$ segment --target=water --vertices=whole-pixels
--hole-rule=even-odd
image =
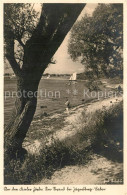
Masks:
[[[38,93],[39,97],[38,96],[37,106],[35,114],[35,116],[42,114],[44,112],[50,113],[60,111],[64,111],[66,107],[65,105],[66,99],[66,97],[68,97],[71,104],[71,106],[75,106],[81,104],[84,97],[85,82],[81,81],[79,81],[75,84],[68,85],[69,82],[67,80],[53,79],[44,79],[40,81]],[[7,123],[10,117],[13,107],[15,103],[15,97],[11,97],[7,96],[4,102],[4,118],[5,124]],[[4,91],[8,91],[11,93],[12,91],[16,91],[16,81],[17,80],[13,79],[6,78],[5,80],[4,87]]]

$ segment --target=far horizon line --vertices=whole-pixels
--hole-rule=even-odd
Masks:
[[[70,73],[45,73],[41,76],[50,75],[72,75],[74,72]],[[3,74],[4,76],[7,75],[14,75],[14,73],[10,73],[8,72]],[[83,72],[78,72],[80,73],[75,72],[78,74],[85,73]]]

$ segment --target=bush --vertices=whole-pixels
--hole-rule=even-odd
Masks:
[[[99,81],[95,81],[92,80],[88,81],[85,83],[85,86],[89,89],[90,93],[92,91],[100,91],[100,85],[103,84]]]
[[[110,109],[106,109],[104,106],[102,110],[99,110],[94,113],[89,117],[89,121],[87,126],[82,130],[81,136],[85,136],[83,137],[87,140],[85,141],[90,140],[91,145],[94,150],[95,151],[104,155],[112,160],[121,161],[123,160],[123,153],[121,152],[123,148],[123,102],[119,103],[119,104],[111,106],[111,108]]]
[[[63,167],[66,165],[70,165],[78,163],[81,163],[82,158],[85,153],[82,151],[78,152],[76,148],[72,146],[69,147],[66,143],[58,141],[59,140],[54,140],[54,143],[50,146],[45,146],[45,148],[41,149],[39,155],[33,155],[27,154],[23,163],[18,159],[12,160],[5,164],[5,170],[4,174],[5,184],[31,184],[39,182],[41,179],[46,178],[50,178],[54,171]]]

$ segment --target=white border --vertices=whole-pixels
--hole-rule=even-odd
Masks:
[[[102,188],[106,188],[106,191],[101,192],[97,191],[98,192],[94,191],[93,194],[99,194],[110,195],[108,194],[117,195],[127,195],[127,169],[126,171],[127,163],[127,140],[126,142],[127,134],[126,130],[127,124],[127,118],[126,120],[127,114],[127,45],[126,47],[127,41],[127,19],[126,21],[127,15],[127,0],[83,0],[35,0],[7,0],[1,0],[0,3],[0,19],[1,23],[0,30],[0,66],[1,64],[0,71],[0,102],[1,106],[0,113],[0,125],[1,129],[0,134],[1,139],[0,142],[0,155],[1,159],[0,174],[1,175],[0,182],[0,188],[1,194],[14,194],[18,192],[6,192],[2,189],[4,189],[3,180],[3,130],[4,120],[3,115],[4,111],[3,106],[4,108],[3,101],[3,76],[4,72],[3,63],[3,3],[53,3],[123,3],[124,5],[124,185],[95,185],[98,186],[102,186]],[[47,192],[43,191],[45,192],[36,192],[36,194],[57,194],[62,193],[60,194],[65,194],[65,192],[59,192],[55,193],[51,192]],[[83,194],[87,195],[91,192],[84,191],[86,192],[80,192],[74,193],[66,192],[66,194]],[[28,192],[18,191],[19,194],[26,193],[30,194],[34,192]],[[87,187],[94,187],[94,185],[80,185],[80,187],[86,186]],[[15,187],[20,188],[21,186],[16,185]],[[32,186],[33,185],[27,185],[30,188],[32,188]],[[49,187],[53,187],[53,185],[46,185]],[[34,187],[40,187],[38,186],[33,186]],[[9,187],[13,187],[8,185],[7,185]],[[44,187],[45,186],[40,186],[42,187]],[[59,185],[56,186],[59,187]],[[71,185],[68,186],[71,187]]]

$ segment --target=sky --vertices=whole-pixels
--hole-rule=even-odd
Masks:
[[[84,66],[79,62],[78,61],[74,62],[71,59],[68,53],[68,47],[67,47],[70,36],[70,31],[65,38],[61,45],[58,49],[53,58],[56,62],[56,64],[50,64],[48,68],[45,71],[45,73],[54,74],[72,74],[74,72],[80,73],[84,71]],[[80,20],[86,13],[91,15],[94,10],[97,6],[97,4],[87,4],[83,10],[82,11],[77,20]],[[8,64],[9,69],[5,69],[5,73],[11,73],[13,72],[10,66]],[[38,5],[36,5],[36,6],[38,10]]]

